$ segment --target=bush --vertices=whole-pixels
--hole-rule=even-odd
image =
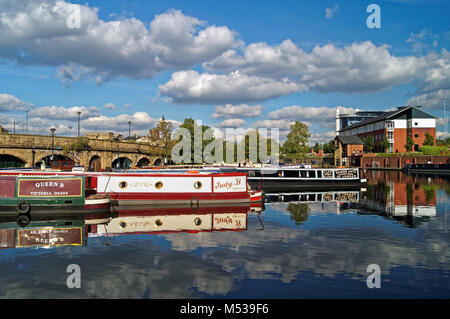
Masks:
[[[425,155],[446,155],[448,154],[447,147],[429,146],[422,146],[419,150]]]

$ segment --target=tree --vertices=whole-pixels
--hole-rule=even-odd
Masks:
[[[425,140],[423,144],[425,146],[433,146],[434,144],[434,137],[427,133],[425,135]]]
[[[245,143],[244,147],[245,151],[245,159],[252,161],[251,151],[251,147],[253,148],[253,152],[257,152],[252,156],[256,155],[256,162],[258,163],[265,162],[269,160],[269,155],[277,155],[272,153],[272,144],[277,148],[278,143],[270,138],[266,138],[261,135],[255,128],[251,130],[247,131],[245,137],[241,143]],[[260,154],[260,149],[264,146],[260,145],[265,142],[266,154]],[[249,144],[256,139],[256,147]],[[237,153],[235,151],[235,156],[236,160]],[[235,150],[237,151],[237,144]]]
[[[78,137],[71,142],[71,143],[64,145],[63,149],[63,153],[67,156],[75,160],[79,163],[80,161],[79,153],[83,151],[87,150],[90,148],[89,143],[89,139],[86,137]]]
[[[414,144],[414,140],[409,136],[408,135],[407,140],[405,147],[409,153],[412,149]]]
[[[320,144],[317,142],[316,142],[313,148],[313,150],[315,153],[319,153],[321,148]]]
[[[295,124],[290,125],[290,131],[287,136],[287,140],[283,144],[281,148],[281,152],[283,157],[287,159],[294,160],[298,161],[305,157],[309,149],[308,145],[307,145],[310,134],[308,128],[306,124],[295,120]]]
[[[374,147],[374,141],[372,136],[367,136],[369,137],[363,138],[363,140],[364,146],[363,146],[365,151],[372,152]]]
[[[161,147],[159,149],[158,155],[165,158],[168,158],[174,145],[174,141],[172,141],[171,135],[173,128],[173,124],[165,120],[163,115],[155,128],[149,130],[149,138],[151,142]]]
[[[334,153],[335,149],[334,142],[334,140],[331,140],[330,142],[323,144],[323,152],[326,153]]]
[[[194,157],[195,151],[195,143],[194,139],[195,137],[195,133],[199,127],[193,118],[186,118],[183,123],[178,127],[183,128],[188,130],[190,134],[191,140],[190,147],[191,145],[191,163],[200,163],[198,158]],[[205,125],[201,125],[201,131],[200,129],[201,136],[199,137],[201,140],[201,154],[203,157],[203,152],[206,146],[210,143],[215,140],[214,136],[212,134],[208,134],[209,136],[204,140],[205,133],[211,132],[210,127]],[[180,142],[182,140],[181,136],[176,142]]]
[[[386,152],[387,148],[388,150],[390,146],[390,142],[386,139],[382,141],[380,145],[382,149],[383,152]]]

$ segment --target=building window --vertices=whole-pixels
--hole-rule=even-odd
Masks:
[[[414,137],[417,138],[420,136],[417,134],[415,134]]]
[[[414,125],[417,126],[418,126],[418,122],[415,122]]]
[[[393,143],[390,143],[389,146],[388,153],[393,153]]]

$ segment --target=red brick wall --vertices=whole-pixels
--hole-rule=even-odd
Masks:
[[[385,157],[369,156],[363,156],[361,159],[361,167],[373,167],[372,163],[374,163],[375,167],[386,168],[402,168],[409,161],[410,164],[426,164],[429,160],[433,164],[450,164],[450,156],[418,156],[414,157],[408,156],[389,156]]]

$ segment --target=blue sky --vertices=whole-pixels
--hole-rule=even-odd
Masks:
[[[333,136],[335,107],[342,107],[343,111],[366,110],[383,110],[419,101],[423,108],[439,118],[438,132],[443,130],[443,102],[441,97],[450,95],[450,32],[448,14],[450,5],[448,1],[250,1],[71,1],[81,6],[81,28],[69,29],[65,22],[73,7],[67,1],[33,0],[18,3],[10,0],[0,0],[0,11],[4,13],[0,21],[0,124],[11,129],[16,121],[17,132],[25,130],[25,108],[30,108],[29,132],[46,134],[51,126],[57,127],[57,134],[76,135],[76,111],[82,111],[82,132],[97,130],[128,134],[128,120],[132,121],[132,132],[143,135],[154,126],[162,115],[176,123],[191,117],[216,128],[235,127],[278,127],[283,137],[294,120],[308,122],[312,135],[311,142],[330,140]],[[381,10],[381,29],[369,29],[366,24],[367,5],[377,3]]]

